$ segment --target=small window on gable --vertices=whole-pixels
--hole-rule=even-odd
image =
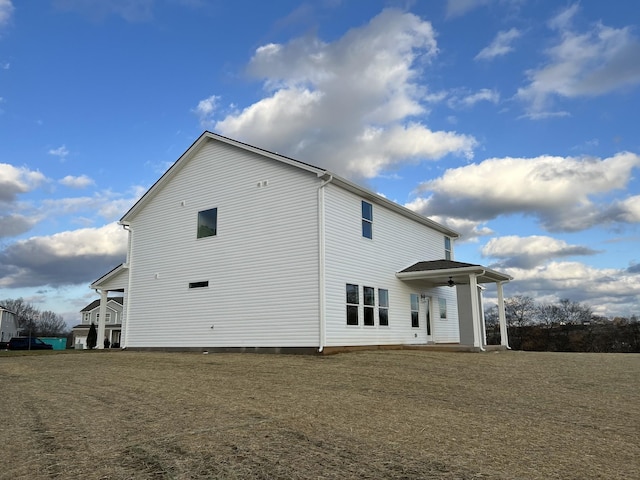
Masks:
[[[451,239],[449,236],[445,236],[444,239],[445,259],[447,260],[451,260],[452,255],[450,254],[452,253],[451,248]]]
[[[439,298],[439,309],[440,319],[447,319],[447,305],[446,298]]]
[[[197,288],[204,288],[209,286],[209,282],[207,281],[201,281],[197,282],[193,282],[189,283],[189,287],[190,289]]]
[[[213,236],[217,235],[217,208],[213,208],[211,209],[198,212],[198,221],[197,238],[201,238]]]
[[[366,238],[372,239],[373,208],[371,203],[362,200],[362,236]]]

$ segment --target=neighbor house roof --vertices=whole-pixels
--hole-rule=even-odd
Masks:
[[[151,187],[125,214],[120,220],[120,224],[127,225],[146,204],[161,190],[206,143],[211,140],[220,142],[240,148],[312,173],[325,180],[329,180],[333,183],[368,200],[386,207],[402,215],[436,230],[448,236],[455,238],[459,237],[459,233],[430,219],[339,176],[327,170],[263,149],[207,131],[205,131],[187,150]]]
[[[478,283],[501,282],[506,282],[512,279],[510,276],[481,265],[467,263],[441,259],[442,260],[424,261],[418,262],[396,273],[396,277],[403,280],[426,280],[432,282],[446,282],[450,278],[456,283],[461,284],[468,280],[468,275],[476,275]]]
[[[100,299],[96,299],[81,310],[81,312],[87,312],[91,311],[100,306]],[[123,303],[123,297],[108,297],[108,301],[115,301],[115,302],[120,304],[121,306]]]

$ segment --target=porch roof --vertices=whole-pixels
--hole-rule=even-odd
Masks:
[[[450,278],[457,284],[462,284],[469,283],[469,275],[475,275],[478,283],[488,283],[507,282],[513,279],[510,276],[481,265],[473,264],[441,259],[443,260],[425,261],[418,262],[396,273],[396,277],[402,280],[425,280],[436,285],[447,285]]]

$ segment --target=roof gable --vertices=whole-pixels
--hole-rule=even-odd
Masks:
[[[211,132],[205,131],[187,150],[122,217],[119,223],[126,226],[155,196],[203,147],[208,141],[215,141],[227,144],[262,156],[315,174],[318,178],[331,183],[413,220],[453,238],[458,238],[459,234],[455,231],[426,217],[360,186],[325,169],[238,141]]]
[[[92,302],[83,308],[80,312],[89,312],[99,307],[100,305],[100,299],[97,299]],[[114,302],[120,305],[121,307],[123,304],[123,297],[108,297],[107,306],[110,303]]]

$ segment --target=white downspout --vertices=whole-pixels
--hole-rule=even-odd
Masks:
[[[333,180],[333,176],[329,174],[328,178],[322,182],[318,189],[318,219],[319,263],[319,345],[318,352],[322,354],[325,344],[326,338],[326,287],[325,283],[326,277],[326,269],[325,262],[326,258],[325,231],[325,197],[324,199],[325,186]]]

